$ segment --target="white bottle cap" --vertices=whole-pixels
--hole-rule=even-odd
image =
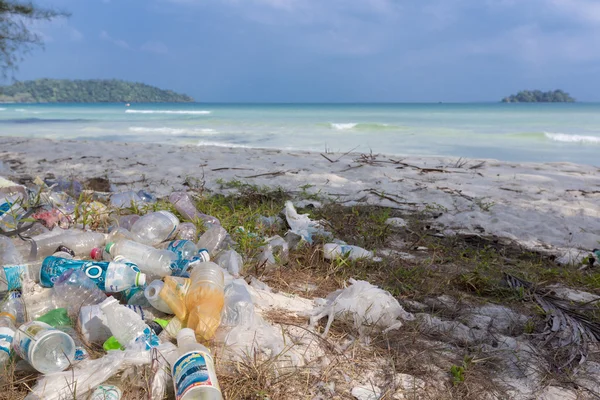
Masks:
[[[177,339],[178,343],[181,341],[188,339],[193,339],[193,341],[196,341],[196,336],[194,330],[193,330],[189,328],[182,328],[177,334]]]
[[[138,273],[136,277],[136,286],[141,287],[145,286],[146,284],[146,274],[142,273]]]

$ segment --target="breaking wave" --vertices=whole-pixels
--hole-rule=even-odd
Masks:
[[[545,137],[551,140],[560,142],[579,143],[585,143],[600,144],[600,137],[568,134],[560,133],[552,133],[544,132]]]
[[[133,110],[129,109],[124,111],[127,113],[138,114],[179,114],[200,115],[207,115],[212,113],[211,111],[203,110]]]
[[[162,127],[158,128],[140,127],[130,127],[129,130],[130,132],[141,133],[160,133],[174,135],[180,135],[193,134],[197,135],[212,134],[219,134],[216,130],[208,128],[198,128],[194,129],[174,128]]]
[[[366,130],[370,131],[379,130],[395,130],[402,129],[401,127],[393,125],[382,123],[330,123],[329,126],[331,129],[343,131],[348,130]]]

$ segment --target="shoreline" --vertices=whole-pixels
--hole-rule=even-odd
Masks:
[[[223,182],[239,181],[260,186],[280,187],[303,197],[316,195],[349,205],[362,204],[385,206],[412,212],[427,210],[441,214],[433,223],[446,233],[466,233],[510,239],[528,249],[557,255],[563,263],[588,254],[590,250],[600,245],[600,167],[563,162],[541,163],[522,163],[487,160],[458,159],[454,157],[412,156],[405,157],[355,153],[321,153],[301,151],[205,146],[181,146],[160,144],[70,140],[37,139],[0,136],[0,175],[21,179],[43,177],[49,173],[59,176],[73,176],[79,179],[107,177],[115,190],[144,189],[163,197],[175,190],[186,190],[191,185],[203,185],[206,189],[217,192],[227,192],[221,187]]]

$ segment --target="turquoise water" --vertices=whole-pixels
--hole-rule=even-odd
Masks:
[[[600,104],[585,103],[569,104],[287,104],[223,104],[196,103],[192,104],[134,104],[127,108],[124,104],[42,105],[16,104],[0,105],[0,135],[12,136],[141,142],[269,148],[343,152],[351,150],[399,155],[439,155],[474,158],[493,158],[510,161],[563,161],[599,165],[600,143]]]

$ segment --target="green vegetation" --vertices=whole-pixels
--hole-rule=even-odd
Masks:
[[[501,100],[506,103],[521,103],[544,102],[575,102],[576,100],[567,93],[561,90],[556,90],[552,91],[544,92],[537,90],[532,91],[524,90],[526,91],[521,91],[515,95],[512,95]]]
[[[0,103],[86,103],[131,102],[192,102],[195,100],[188,95],[179,94],[169,90],[163,90],[149,85],[118,80],[68,80],[41,79],[32,81],[17,82],[9,86],[0,87]]]
[[[67,13],[56,11],[51,9],[34,6],[30,1],[8,0],[0,0],[0,70],[5,77],[7,72],[16,69],[18,63],[21,59],[23,54],[28,52],[34,47],[43,45],[42,37],[31,29],[38,21],[49,21],[61,17],[67,17]]]

